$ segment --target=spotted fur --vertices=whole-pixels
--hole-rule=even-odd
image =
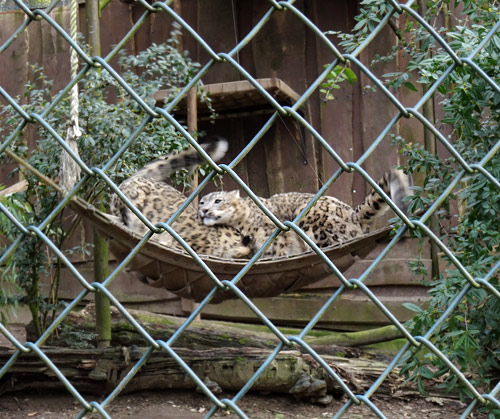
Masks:
[[[166,183],[173,172],[181,168],[193,169],[204,162],[203,158],[192,148],[177,154],[164,156],[146,165],[120,184],[119,188],[142,214],[154,225],[161,222],[166,222],[178,209],[185,202],[186,198],[182,193]],[[194,206],[190,204],[171,226],[198,254],[228,258],[249,258],[251,251],[246,238],[233,227],[225,226],[208,227],[202,223]],[[111,204],[111,213],[117,221],[140,235],[144,235],[149,230],[143,223],[124,203],[118,196],[114,194]],[[219,137],[213,141],[202,145],[205,151],[210,155],[213,160],[218,160],[224,156],[228,146],[227,141]],[[152,239],[172,248],[183,249],[178,243],[167,231],[158,235],[154,235]]]
[[[370,231],[374,219],[387,211],[390,207],[377,192],[373,191],[366,196],[363,202],[354,208],[331,196],[322,196],[297,225],[320,247],[326,247],[347,241]],[[244,235],[249,237],[254,252],[260,249],[272,233],[276,230],[276,226],[250,198],[240,196],[239,191],[209,193],[200,200],[199,215],[207,226],[226,225],[236,228]],[[313,198],[313,194],[292,192],[273,195],[269,198],[260,198],[265,205],[281,222],[294,220]],[[264,257],[276,257],[293,255],[308,251],[310,247],[293,231],[280,233],[269,247],[265,250]],[[387,172],[378,183],[382,190],[405,212],[406,206],[402,198],[410,194],[410,179],[400,171]]]

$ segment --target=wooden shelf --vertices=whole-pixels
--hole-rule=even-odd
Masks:
[[[262,94],[247,80],[237,81],[204,85],[203,88],[210,97],[214,108],[218,114],[239,114],[255,110],[268,111],[275,110],[272,106]],[[267,78],[263,79],[256,79],[260,86],[265,90],[281,105],[290,105],[298,101],[300,95],[280,79],[272,78]],[[169,94],[169,90],[160,90],[154,95],[158,106],[163,106],[163,102]],[[183,98],[178,107],[176,114],[186,115],[186,98]],[[198,102],[198,114],[207,114],[209,111],[205,104]]]

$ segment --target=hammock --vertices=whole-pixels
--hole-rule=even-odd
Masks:
[[[126,268],[138,272],[150,280],[149,285],[159,288],[164,288],[180,297],[200,302],[215,287],[213,282],[191,256],[181,250],[170,248],[152,240],[145,244]],[[292,292],[322,279],[333,273],[316,253],[311,251],[302,254],[259,261],[248,271],[238,283],[238,288],[251,298],[276,296],[284,292]],[[76,198],[71,201],[71,207],[98,228],[109,240],[111,250],[118,260],[123,260],[138,243],[143,238],[125,227],[116,223],[110,218],[82,199]],[[343,244],[321,249],[340,271],[344,271],[360,258],[364,257],[380,243],[386,241],[392,228],[388,226],[356,238]],[[248,260],[228,259],[205,256],[200,257],[220,280],[231,280],[247,264]],[[237,296],[231,291],[217,292],[211,303],[218,303]]]
[[[147,283],[153,287],[164,288],[180,297],[201,302],[214,287],[214,283],[193,258],[183,251],[167,247],[151,239],[145,244],[127,266],[128,270],[135,271],[148,279]],[[273,297],[285,292],[292,292],[323,279],[333,273],[316,253],[311,251],[294,256],[260,260],[242,277],[237,286],[248,298]],[[143,237],[119,224],[87,202],[79,198],[74,198],[71,202],[71,207],[98,228],[103,235],[109,239],[110,249],[118,260],[124,260]],[[213,103],[219,113],[228,110],[262,107],[267,103],[259,92],[248,80],[204,86],[205,90],[211,93]],[[386,241],[391,230],[390,226],[322,250],[342,273],[357,260],[364,257],[381,242]],[[221,281],[226,280],[230,281],[246,266],[248,260],[227,259],[207,256],[200,256],[203,261]],[[297,101],[299,96],[279,79],[258,79],[259,86],[279,102],[287,103]],[[217,292],[210,303],[218,303],[237,296],[231,291]],[[164,92],[160,91],[155,97],[158,102],[162,101]]]

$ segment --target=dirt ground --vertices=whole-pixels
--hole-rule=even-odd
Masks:
[[[140,419],[185,419],[201,419],[208,413],[212,405],[206,396],[194,392],[182,391],[163,391],[153,392],[149,391],[122,395],[115,399],[106,410],[112,418],[127,418],[136,416]],[[68,394],[19,393],[0,395],[0,417],[7,419],[20,418],[53,419],[74,418],[81,409],[79,404]],[[249,392],[238,404],[248,417],[260,419],[315,418],[331,418],[343,404],[343,400],[335,400],[328,406],[320,406],[297,400],[285,395],[261,395]],[[408,418],[423,419],[444,417],[448,419],[459,418],[466,406],[457,400],[438,398],[412,398],[371,399],[387,418]],[[354,419],[374,418],[376,417],[367,406],[354,406],[345,413],[343,417]],[[219,410],[214,417],[237,418],[237,415]],[[485,415],[473,414],[472,418],[486,418]],[[100,415],[92,414],[85,416],[91,418],[100,418]],[[231,394],[223,394],[221,398],[231,398]],[[88,401],[99,400],[89,396]]]

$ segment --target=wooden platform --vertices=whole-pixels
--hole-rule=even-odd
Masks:
[[[274,109],[265,96],[264,96],[247,80],[237,81],[204,85],[203,90],[208,94],[212,101],[212,106],[219,115],[237,113],[240,115],[245,112],[258,111],[272,111]],[[300,95],[289,86],[281,80],[276,78],[266,78],[264,79],[256,79],[259,85],[275,99],[280,105],[291,105],[300,99]],[[154,95],[158,106],[163,106],[165,99],[169,97],[170,93],[168,90],[160,90]],[[179,104],[177,113],[182,115],[187,113],[186,97]],[[198,114],[209,114],[209,109],[205,103],[199,101],[198,106]]]

